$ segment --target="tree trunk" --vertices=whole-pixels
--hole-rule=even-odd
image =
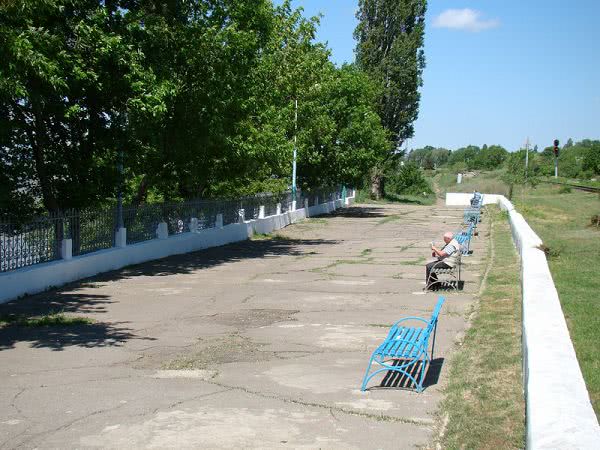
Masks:
[[[377,168],[372,171],[371,176],[371,191],[370,195],[372,199],[379,200],[383,198],[384,186],[384,180],[383,176]]]

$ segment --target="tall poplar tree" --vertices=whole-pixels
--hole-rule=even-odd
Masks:
[[[355,31],[357,41],[356,58],[358,66],[382,85],[382,91],[379,102],[379,113],[383,124],[390,134],[393,145],[388,154],[386,159],[372,169],[372,195],[379,198],[383,193],[383,172],[386,165],[398,152],[403,142],[414,135],[413,124],[417,117],[420,98],[419,88],[422,84],[422,73],[425,66],[425,60],[423,48],[424,40],[425,16],[427,0],[360,0],[357,15],[359,23]]]

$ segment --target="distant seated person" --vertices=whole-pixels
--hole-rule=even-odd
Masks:
[[[470,201],[471,207],[480,207],[481,205],[482,198],[482,194],[480,193],[477,190],[473,192],[473,196]]]
[[[460,252],[460,245],[454,238],[454,234],[451,232],[446,232],[443,236],[443,238],[445,245],[441,250],[435,247],[433,242],[431,243],[432,257],[437,258],[426,265],[426,289],[430,286],[438,282],[437,275],[431,272],[432,268],[441,269],[452,269],[457,263],[457,259]]]

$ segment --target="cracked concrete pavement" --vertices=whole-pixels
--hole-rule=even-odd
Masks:
[[[324,217],[310,219],[280,231],[275,239],[250,241],[156,261],[106,274],[53,291],[0,306],[0,314],[43,314],[54,310],[95,320],[93,324],[67,327],[23,328],[0,326],[0,448],[247,448],[368,449],[428,447],[434,438],[437,411],[454,343],[463,332],[484,271],[487,223],[473,243],[474,255],[464,259],[464,291],[422,294],[424,265],[430,241],[440,241],[443,231],[458,229],[463,210],[409,205],[358,205]],[[389,325],[406,315],[429,316],[439,294],[447,297],[439,322],[434,363],[428,372],[425,391],[419,394],[410,390],[382,386],[384,376],[373,378],[366,393],[358,390],[371,352],[386,335]]]

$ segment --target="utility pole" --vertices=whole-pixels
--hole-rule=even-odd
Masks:
[[[292,186],[292,196],[294,202],[296,199],[297,183],[296,185],[297,165],[297,133],[298,111],[298,101],[296,98],[295,103],[295,129],[294,138],[293,159],[293,163]]]

